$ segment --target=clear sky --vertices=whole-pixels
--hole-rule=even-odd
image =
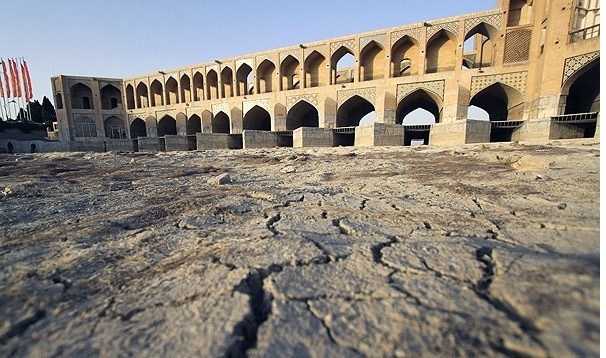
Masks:
[[[0,58],[24,57],[29,65],[35,98],[41,101],[43,96],[51,97],[50,77],[58,74],[122,78],[262,51],[397,26],[486,10],[495,9],[495,0],[390,0],[350,0],[346,1],[312,0],[293,2],[282,0],[237,1],[233,0],[216,1],[191,0],[12,0],[1,4],[0,39]]]

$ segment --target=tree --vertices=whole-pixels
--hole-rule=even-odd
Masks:
[[[52,122],[56,122],[57,120],[55,109],[53,105],[49,99],[45,96],[44,96],[41,108],[42,112],[42,114],[43,122],[48,123],[50,126]]]
[[[20,107],[19,112],[17,116],[17,119],[19,122],[26,123],[28,122],[28,115],[26,111],[22,108],[21,109]]]
[[[28,110],[31,116],[31,120],[36,123],[44,123],[44,119],[42,116],[42,105],[38,102],[40,101],[36,100],[32,102],[30,101],[28,104]]]

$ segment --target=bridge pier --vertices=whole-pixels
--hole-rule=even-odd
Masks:
[[[356,127],[355,132],[355,146],[404,146],[405,126],[394,124],[374,123],[369,124]]]
[[[301,127],[293,131],[293,147],[297,148],[314,147],[332,147],[334,142],[334,137],[333,130],[329,128]]]

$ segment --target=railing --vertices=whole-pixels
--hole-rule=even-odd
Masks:
[[[339,134],[354,134],[355,132],[355,126],[350,126],[352,127],[343,127],[333,128],[333,132]]]
[[[572,31],[570,33],[570,42],[573,43],[582,41],[586,39],[596,37],[600,35],[600,24],[596,24],[598,25],[591,26],[583,29]]]
[[[275,133],[280,136],[293,136],[293,132],[292,130],[288,130],[286,131],[276,131]]]
[[[517,120],[515,121],[497,121],[491,122],[491,127],[494,128],[516,128],[522,125],[524,121],[522,120]]]
[[[412,131],[419,132],[426,131],[430,131],[431,127],[431,124],[427,124],[425,125],[404,125],[406,131]]]
[[[589,123],[596,122],[599,114],[599,112],[591,112],[587,113],[572,114],[566,115],[554,116],[550,117],[557,123]]]

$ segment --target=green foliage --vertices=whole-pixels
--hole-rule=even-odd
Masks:
[[[41,108],[42,114],[43,122],[47,123],[52,126],[52,122],[56,122],[57,120],[55,109],[53,105],[49,99],[45,96],[44,96]]]
[[[38,123],[44,123],[44,120],[42,116],[42,106],[37,99],[36,101],[30,102],[28,104],[28,112],[30,113],[31,119],[33,122]]]

